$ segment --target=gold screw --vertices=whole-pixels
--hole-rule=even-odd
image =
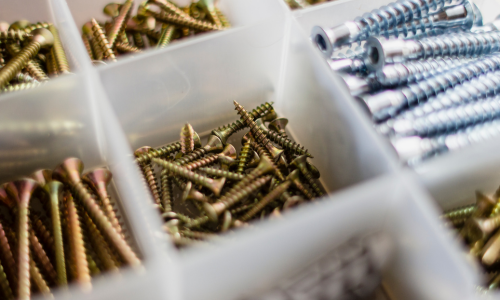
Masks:
[[[101,27],[94,18],[90,21],[92,22],[92,27],[94,38],[103,53],[103,57],[107,59],[109,59],[113,61],[116,61],[116,57]]]
[[[298,170],[294,170],[288,175],[287,180],[289,180],[294,184],[296,188],[300,190],[308,200],[312,199],[314,196],[302,183],[300,180],[300,171]]]
[[[48,30],[52,33],[54,42],[53,41],[53,45],[52,52],[54,61],[55,61],[58,68],[58,73],[65,74],[70,73],[70,68],[67,60],[66,55],[61,42],[58,31],[55,26],[52,25],[52,24],[48,26]]]
[[[171,41],[174,35],[176,28],[174,25],[163,24],[162,26],[161,35],[159,39],[156,48],[161,49],[167,46]]]
[[[281,184],[260,200],[255,206],[242,217],[238,220],[245,222],[251,219],[254,215],[260,211],[267,205],[272,201],[278,198],[279,197],[290,187],[291,183],[290,181],[285,181],[285,182]]]
[[[187,123],[182,127],[180,135],[181,147],[181,151],[184,155],[185,154],[191,153],[194,149],[194,142],[193,137],[194,135],[194,131],[192,127],[189,123]]]
[[[120,8],[118,16],[114,18],[111,28],[109,31],[107,36],[109,48],[114,48],[116,44],[118,36],[123,30],[125,26],[130,15],[130,11],[133,4],[133,0],[127,0]]]

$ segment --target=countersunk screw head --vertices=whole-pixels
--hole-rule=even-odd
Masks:
[[[137,157],[139,157],[143,154],[148,153],[152,148],[149,146],[144,146],[139,148],[134,151],[134,155]]]
[[[81,179],[81,174],[84,167],[83,163],[80,159],[76,158],[68,158],[61,164],[53,170],[53,178],[62,182],[68,183],[75,182],[79,182]]]
[[[52,181],[52,170],[48,169],[41,169],[36,171],[29,177],[31,178],[39,183],[39,185],[43,187]]]
[[[86,34],[92,34],[92,23],[90,22],[85,23],[82,27],[82,32]]]
[[[10,24],[6,22],[0,22],[0,31],[4,32],[9,30]]]
[[[218,158],[217,159],[220,164],[221,164],[221,168],[224,170],[228,170],[229,169],[231,165],[233,165],[238,162],[236,160],[237,156],[237,152],[234,146],[230,144],[227,144],[224,148],[222,152],[218,154]]]
[[[19,30],[21,30],[27,27],[31,24],[31,22],[27,20],[20,20],[15,22],[10,25],[10,29]]]
[[[103,186],[106,187],[110,182],[112,178],[112,173],[108,169],[102,168],[97,168],[85,174],[82,178],[85,182],[92,186],[94,186],[98,191],[99,186]]]
[[[0,202],[4,203],[5,205],[11,209],[15,207],[16,205],[14,201],[8,195],[6,190],[8,183],[5,183],[0,186]]]
[[[223,150],[224,146],[220,138],[214,135],[210,135],[207,144],[203,147],[208,153],[213,152],[219,152]]]
[[[103,13],[113,18],[118,16],[120,11],[120,8],[122,5],[118,3],[108,3],[103,9]]]
[[[286,133],[285,129],[288,123],[288,119],[286,118],[278,118],[269,123],[268,127],[273,130],[281,134],[286,134]]]
[[[37,42],[41,45],[41,49],[42,48],[48,49],[54,45],[54,37],[50,30],[44,28],[40,28],[32,31],[33,36],[32,40]]]

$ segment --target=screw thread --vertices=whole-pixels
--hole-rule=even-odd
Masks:
[[[33,259],[30,257],[29,258],[28,264],[29,268],[29,273],[31,274],[31,278],[37,287],[41,294],[45,295],[46,297],[53,298],[53,296],[51,293],[50,289],[42,275],[36,264]],[[28,294],[28,298],[21,298],[21,296],[18,297],[18,299],[30,299]]]
[[[309,200],[313,199],[314,197],[314,196],[309,189],[305,186],[304,186],[300,180],[293,180],[293,183],[298,190]]]
[[[249,140],[245,142],[240,152],[240,154],[238,163],[237,172],[235,173],[242,174],[245,170],[247,162],[251,148],[251,141]]]
[[[124,53],[139,53],[143,51],[139,49],[140,48],[134,46],[127,43],[121,42],[116,42],[115,46],[118,51]]]
[[[251,147],[256,151],[260,158],[264,157],[264,156],[268,158],[271,162],[273,166],[274,170],[276,176],[279,180],[284,181],[285,179],[280,169],[276,167],[276,166],[273,161],[272,162],[271,156],[268,152],[266,148],[255,142],[251,142]],[[250,173],[251,174],[253,171]]]
[[[193,19],[189,14],[185,12],[180,8],[176,6],[176,5],[169,1],[161,1],[151,0],[147,3],[151,3],[156,5],[166,12],[168,13],[172,13],[178,16],[189,20]]]
[[[197,239],[204,240],[212,239],[217,237],[217,235],[209,233],[197,231],[186,230],[182,230],[181,229],[180,234],[185,237]]]
[[[171,212],[172,210],[172,183],[169,175],[168,170],[165,169],[161,171],[161,187],[162,195],[161,202],[163,206],[165,212]]]
[[[40,240],[46,249],[47,249],[53,253],[54,253],[55,249],[53,245],[54,245],[55,241],[54,237],[53,237],[51,232],[47,227],[49,226],[42,220],[43,216],[42,215],[32,214],[30,217],[32,221],[33,227],[37,236]]]
[[[208,31],[219,30],[222,29],[217,26],[205,21],[197,20],[192,18],[188,19],[177,15],[165,13],[159,13],[146,9],[147,14],[153,17],[158,21],[164,23],[178,25],[188,27],[196,30],[203,31]]]
[[[219,28],[224,28],[224,27],[222,23],[216,10],[214,5],[212,5],[207,7],[206,11],[213,22],[214,25]]]
[[[88,192],[81,182],[72,182],[71,187],[75,194],[76,198],[80,200],[89,215],[101,232],[103,232],[108,239],[112,242],[124,260],[133,267],[137,267],[141,264],[136,255],[124,239],[115,229],[108,220],[102,211],[99,206]]]
[[[29,236],[28,232],[29,228],[28,223],[28,218],[29,212],[28,203],[24,202],[20,202],[18,209],[18,241],[17,245],[18,257],[17,263],[18,261],[18,279],[17,294],[19,299],[30,299],[30,261],[29,240]]]
[[[11,248],[3,225],[0,222],[0,244],[2,263],[3,263],[8,274],[9,280],[13,288],[17,286],[17,279],[16,268],[17,270],[16,264],[13,253]]]
[[[61,216],[59,210],[60,202],[58,193],[50,192],[50,207],[52,223],[53,238],[40,219],[36,218],[32,218],[35,230],[41,237],[44,245],[50,244],[49,247],[55,255],[57,275],[57,285],[67,285],[67,280],[66,267],[65,263],[64,244],[62,234]]]
[[[73,259],[74,259],[76,270],[76,281],[81,285],[87,288],[91,287],[90,286],[90,273],[85,249],[80,221],[76,207],[73,198],[70,194],[67,194],[65,203],[67,211],[68,217],[68,223],[70,234],[70,247]]]
[[[109,45],[110,48],[114,48],[115,45],[117,41],[119,34],[123,31],[127,21],[130,15],[131,7],[132,9],[133,1],[131,0],[127,0],[121,7],[118,16],[114,18],[110,29],[107,36]]]
[[[49,25],[48,29],[52,34],[54,38],[54,43],[52,48],[53,58],[55,61],[57,65],[58,69],[58,73],[62,73],[62,74],[71,72],[70,71],[70,69],[69,64],[67,60],[66,54],[62,45],[58,31],[55,26],[51,25]]]
[[[279,197],[290,187],[291,183],[290,181],[285,181],[285,182],[281,184],[274,189],[268,194],[264,197],[244,215],[240,218],[239,217],[240,221],[241,221],[245,222],[251,219],[254,215],[260,211],[271,202]]]
[[[268,139],[264,133],[257,125],[253,120],[249,113],[237,102],[234,100],[235,109],[239,112],[237,113],[240,114],[241,118],[250,129],[256,140],[265,147],[269,150],[273,147],[271,143]]]
[[[161,49],[167,46],[171,41],[174,35],[176,28],[174,25],[170,25],[164,24],[162,27],[161,34],[158,40],[157,46],[155,46],[159,49]]]
[[[149,163],[153,158],[157,158],[163,156],[167,156],[170,154],[180,150],[181,148],[181,144],[180,142],[176,142],[156,149],[150,149],[150,151],[142,154],[136,158],[136,163],[137,161],[140,165],[141,164]]]
[[[240,213],[253,207],[257,204],[256,203],[252,203],[250,204],[242,205],[234,209],[230,210],[230,213],[233,215]]]
[[[214,191],[212,186],[213,180],[207,177],[197,174],[182,166],[162,160],[154,158],[152,161],[160,166],[165,169],[169,171],[185,178],[190,181],[194,182]]]
[[[233,188],[226,195],[216,202],[216,205],[220,205],[221,209],[216,212],[219,214],[224,211],[228,209],[235,204],[239,202],[251,194],[258,190],[267,183],[271,180],[271,176],[263,176],[265,177],[255,179],[254,181],[244,185],[238,184],[241,187],[237,189]]]
[[[20,72],[15,76],[15,80],[16,80],[20,83],[25,83],[38,82],[35,79],[28,74],[26,73]]]
[[[92,18],[92,29],[94,37],[97,43],[103,54],[103,58],[105,58],[109,59],[113,61],[116,61],[116,57],[101,27],[94,18],[93,20]]]
[[[299,144],[291,140],[285,136],[279,134],[279,133],[270,130],[266,132],[266,134],[269,139],[276,143],[286,150],[291,152],[297,155],[305,155],[312,158],[313,156],[309,153],[307,152],[309,151]]]
[[[208,222],[209,220],[208,216],[202,216],[195,219],[193,219],[179,213],[177,213],[179,220],[180,220],[184,223],[184,227],[189,228],[193,228],[198,227]]]
[[[302,173],[310,187],[311,187],[314,193],[319,197],[320,197],[324,196],[324,192],[322,190],[316,183],[311,173],[305,164],[299,164],[298,167],[301,173]]]
[[[245,176],[241,174],[233,173],[235,172],[226,171],[218,169],[203,167],[205,168],[201,168],[198,170],[209,175],[219,177],[223,177],[229,179],[229,180],[238,181],[242,180]]]
[[[186,154],[191,153],[194,149],[194,131],[192,127],[188,122],[187,124],[186,124],[182,127],[180,135],[181,149],[181,153]]]
[[[227,28],[231,27],[231,25],[229,21],[223,12],[217,7],[215,7],[215,10],[219,19],[220,20],[223,27]]]
[[[4,67],[0,69],[0,87],[2,88],[12,80],[21,69],[25,67],[28,62],[37,54],[40,49],[41,45],[36,41],[30,41],[27,45],[20,50]]]
[[[27,90],[31,89],[44,85],[43,83],[37,82],[30,82],[28,83],[21,83],[9,85],[2,88],[1,91],[5,93],[8,92],[13,92]]]
[[[134,32],[132,36],[133,36],[134,44],[137,48],[141,49],[145,48],[145,46],[143,38],[141,33],[139,32]]]
[[[207,150],[204,148],[198,148],[192,152],[176,160],[175,161],[176,164],[181,165],[185,165],[204,156],[206,154]]]
[[[29,74],[38,81],[45,81],[49,79],[45,73],[40,67],[38,64],[33,61],[29,61],[25,67]],[[15,43],[11,43],[6,45],[8,52],[13,56],[18,54],[21,50],[20,46]]]
[[[158,185],[157,185],[155,176],[153,172],[152,167],[150,164],[144,164],[140,167],[142,167],[144,178],[145,178],[152,195],[155,202],[161,210],[161,203],[160,194],[158,190]]]
[[[52,25],[51,23],[47,22],[36,22],[38,23],[31,24],[27,26],[27,27],[23,29],[26,33],[30,33],[34,30],[43,28],[48,29],[50,25]]]
[[[214,155],[208,156],[192,162],[183,166],[192,171],[200,168],[206,166],[210,165],[216,162],[219,157],[219,155],[218,154]]]
[[[0,41],[5,42],[9,42],[18,41],[22,42],[32,37],[32,35],[20,30],[12,30],[12,29],[8,31],[0,31]]]
[[[420,81],[434,76],[445,71],[456,68],[465,64],[469,63],[470,60],[449,58],[438,58],[434,59],[431,59],[419,61],[412,61],[384,66],[381,71],[376,74],[377,81],[384,86],[395,86]]]
[[[82,34],[82,38],[84,45],[91,60],[94,60],[95,58],[90,40],[87,34]]]
[[[1,263],[0,264],[0,288],[4,296],[5,296],[7,300],[13,300],[15,299],[10,285],[6,274],[3,267]]]
[[[40,264],[48,280],[52,283],[57,283],[57,273],[54,268],[48,256],[43,247],[34,233],[33,229],[30,229],[30,241],[33,251],[33,256],[35,256]]]

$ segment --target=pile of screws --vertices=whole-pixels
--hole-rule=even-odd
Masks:
[[[248,112],[234,100],[236,109],[241,118],[233,123],[214,129],[209,136],[207,144],[202,146],[198,135],[188,123],[181,130],[180,141],[155,149],[146,146],[135,150],[136,160],[141,168],[156,205],[166,221],[165,228],[177,246],[184,246],[214,237],[214,233],[227,231],[231,228],[244,226],[251,220],[268,216],[279,216],[281,211],[326,194],[318,182],[319,172],[313,165],[307,162],[307,157],[312,157],[306,149],[288,138],[285,130],[288,120],[284,118],[278,118],[271,104],[265,103]],[[234,146],[228,143],[228,139],[235,133],[247,127],[250,129],[243,137],[241,150],[238,156]],[[174,185],[178,193],[173,191]],[[270,122],[267,127],[264,122]]]
[[[311,6],[309,5],[313,5],[323,3],[329,1],[335,1],[333,0],[284,0],[290,8],[295,9],[301,9]]]
[[[500,135],[500,99],[496,96],[500,81],[500,44],[499,19],[482,27],[481,13],[471,1],[427,0],[409,1],[405,0],[393,3],[333,28],[314,27],[312,34],[313,41],[328,59],[329,66],[340,73],[352,95],[358,100],[370,115],[378,132],[388,137],[402,160],[410,165],[416,165],[431,157]],[[351,48],[341,53],[345,47]]]
[[[40,86],[51,77],[56,77],[61,74],[65,74],[70,72],[70,68],[57,30],[53,24],[45,22],[39,23],[31,23],[25,20],[21,20],[11,24],[4,22],[0,22],[0,90],[3,92],[9,92],[29,89]]]
[[[486,195],[478,191],[476,193],[476,204],[469,205],[448,211],[440,217],[450,226],[454,227],[460,234],[470,248],[469,256],[478,261],[484,269],[487,274],[488,283],[487,285],[488,289],[498,289],[500,286],[500,271],[499,267],[500,257],[500,220],[500,188],[491,196]]]
[[[118,54],[139,53],[144,49],[154,47],[160,50],[175,40],[195,35],[204,32],[222,30],[231,26],[228,20],[215,4],[215,0],[200,0],[186,7],[179,7],[169,0],[149,0],[139,5],[135,16],[131,16],[133,9],[133,0],[127,0],[123,4],[111,3],[105,6],[103,10],[106,15],[112,18],[111,22],[100,24],[94,19],[82,26],[82,37],[90,58],[96,63],[100,63],[104,60],[115,61]]]
[[[0,298],[5,299],[30,299],[31,294],[39,293],[46,297],[53,298],[51,288],[67,286],[69,282],[76,282],[82,289],[91,290],[91,277],[104,272],[118,272],[118,268],[123,265],[138,267],[142,264],[127,241],[130,237],[121,223],[116,204],[110,197],[106,188],[111,178],[110,170],[98,168],[81,176],[84,164],[77,158],[68,158],[53,170],[44,169],[34,172],[31,176],[3,184],[0,188],[0,199],[2,213],[0,219]]]

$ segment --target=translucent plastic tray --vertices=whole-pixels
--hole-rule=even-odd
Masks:
[[[107,165],[114,174],[113,189],[143,259],[145,268],[141,273],[125,269],[120,276],[102,275],[93,281],[93,292],[86,294],[73,287],[66,293],[55,293],[57,299],[234,299],[273,285],[289,272],[302,267],[352,236],[382,230],[394,237],[396,252],[384,278],[386,286],[396,299],[476,299],[475,287],[482,275],[462,257],[462,249],[439,223],[439,208],[425,190],[427,189],[441,207],[447,208],[471,201],[476,186],[492,192],[500,175],[499,141],[492,141],[448,154],[427,163],[414,172],[400,165],[394,152],[385,140],[373,131],[369,120],[348,94],[337,75],[331,72],[322,57],[309,41],[310,28],[314,25],[335,25],[390,1],[351,0],[332,2],[291,13],[282,0],[220,0],[220,6],[235,27],[223,32],[210,33],[184,40],[164,48],[122,58],[117,62],[94,69],[80,39],[80,26],[92,17],[104,20],[101,10],[106,1],[61,0],[39,1],[1,1],[3,10],[0,14],[7,22],[23,18],[33,21],[53,21],[58,28],[74,74],[60,77],[37,89],[0,96],[0,155],[6,163],[0,163],[0,179],[7,181],[41,168],[52,168],[67,156],[78,156],[84,161],[86,169]],[[240,230],[222,239],[215,246],[178,252],[162,231],[160,217],[148,204],[153,200],[142,184],[139,171],[133,160],[133,149],[146,145],[155,147],[178,140],[180,126],[189,121],[198,133],[203,133],[237,119],[232,100],[250,108],[266,101],[273,101],[277,112],[290,120],[290,134],[316,157],[312,162],[320,169],[322,182],[331,195],[287,213],[281,221],[256,222],[252,229]],[[478,3],[487,21],[495,16],[496,2],[491,0]],[[64,122],[65,128],[48,133],[40,129],[49,122]],[[28,123],[38,125],[34,127],[21,126]]]

